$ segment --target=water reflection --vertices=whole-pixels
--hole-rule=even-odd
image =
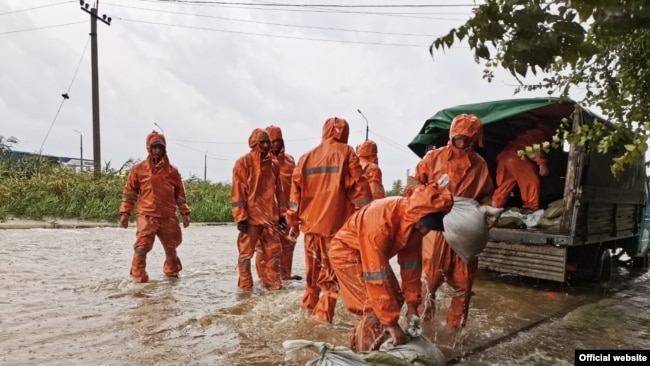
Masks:
[[[318,356],[310,353],[286,363],[281,343],[289,339],[304,339],[345,345],[356,319],[338,303],[333,325],[313,322],[299,306],[305,281],[286,281],[284,290],[268,292],[257,283],[252,291],[240,292],[237,288],[235,228],[230,226],[193,227],[184,232],[185,241],[178,250],[184,266],[180,279],[166,279],[162,272],[164,253],[158,242],[148,257],[149,284],[132,284],[128,277],[134,232],[130,229],[105,228],[72,230],[0,230],[0,279],[0,364],[15,365],[290,365],[301,365]],[[424,331],[454,363],[493,365],[552,365],[573,364],[573,348],[615,348],[650,349],[650,274],[646,271],[633,271],[619,267],[607,297],[602,298],[595,286],[562,284],[482,272],[476,279],[467,327],[460,333],[449,332],[443,326],[452,291],[446,286],[440,287],[435,320],[424,325]],[[295,255],[293,273],[304,273],[304,254],[299,243]]]

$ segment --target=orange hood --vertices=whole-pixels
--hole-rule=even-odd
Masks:
[[[152,131],[151,133],[147,135],[146,142],[146,149],[149,154],[151,153],[151,145],[155,142],[163,143],[161,144],[166,147],[166,140],[163,134],[159,133],[156,131]]]
[[[415,188],[411,196],[407,198],[408,202],[406,206],[405,216],[409,224],[414,224],[428,214],[434,212],[449,212],[453,205],[453,197],[448,189],[435,183],[431,183],[426,185],[421,185]]]
[[[264,134],[269,134],[264,130],[259,128],[255,128],[251,134],[248,140],[249,148],[250,146],[251,150],[255,150],[259,151],[259,140],[261,135]]]
[[[476,115],[472,114],[460,114],[454,118],[451,124],[449,136],[449,140],[450,144],[454,136],[460,135],[464,135],[470,137],[475,137],[478,142],[478,147],[483,147],[483,142],[482,123]]]
[[[357,155],[361,158],[363,158],[373,163],[378,164],[378,157],[377,155],[378,151],[377,146],[375,142],[371,140],[368,140],[357,146],[356,151]]]
[[[347,144],[349,135],[349,127],[348,122],[344,119],[335,117],[327,119],[323,127],[322,134],[322,140],[324,141],[330,139]]]
[[[284,142],[282,134],[282,131],[280,127],[272,125],[271,125],[267,127],[266,126],[266,131],[269,135],[271,141],[277,140],[281,140],[282,142],[282,147],[280,151],[282,153],[285,149]]]

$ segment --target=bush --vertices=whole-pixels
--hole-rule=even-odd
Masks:
[[[40,157],[13,155],[10,148],[17,140],[0,137],[0,221],[5,221],[9,216],[32,219],[41,219],[45,217],[103,221],[116,221],[120,218],[118,213],[127,174],[121,169],[116,171],[107,167],[100,178],[96,178],[92,172],[77,172],[45,158]],[[230,184],[203,182],[192,178],[184,182],[187,194],[187,200],[193,212],[191,218],[193,222],[233,222],[230,204]],[[125,165],[132,166],[130,159]]]

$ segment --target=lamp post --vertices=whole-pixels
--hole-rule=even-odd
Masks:
[[[75,129],[73,130],[78,133],[79,133],[80,137],[80,172],[82,172],[84,167],[83,158],[83,136],[81,132]]]
[[[161,127],[155,122],[154,121],[154,125],[160,129],[163,134],[164,134],[164,129]]]
[[[357,109],[358,113],[363,117],[366,122],[366,141],[368,141],[369,128],[368,125],[368,120],[365,116],[360,110],[361,109]]]

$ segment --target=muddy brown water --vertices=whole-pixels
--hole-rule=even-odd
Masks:
[[[133,284],[128,275],[135,230],[117,228],[0,230],[0,365],[303,365],[318,355],[306,351],[296,359],[284,361],[283,340],[304,339],[344,346],[355,320],[339,303],[334,324],[314,323],[299,307],[304,281],[286,281],[284,290],[268,292],[257,284],[253,291],[242,293],[237,288],[235,226],[191,226],[184,231],[184,241],[178,251],[184,267],[179,279],[166,279],[162,273],[163,250],[157,241],[148,258],[149,284]],[[425,325],[425,333],[453,363],[484,365],[571,365],[575,348],[650,349],[650,271],[631,271],[623,267],[617,269],[612,288],[604,297],[590,286],[579,287],[482,272],[475,284],[468,325],[461,334],[450,334],[441,326],[449,303],[449,290],[444,288],[435,321]],[[300,240],[294,258],[294,274],[304,272],[304,256]]]

